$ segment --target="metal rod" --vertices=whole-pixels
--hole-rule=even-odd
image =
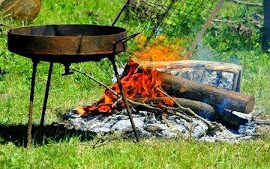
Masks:
[[[127,0],[123,6],[118,14],[114,20],[112,24],[113,27],[118,20],[121,15],[127,7],[128,6],[126,5],[130,3],[130,0]]]
[[[45,93],[43,105],[42,112],[42,114],[40,122],[40,127],[43,127],[44,126],[45,116],[47,105],[47,104],[49,93],[50,84],[52,75],[53,66],[53,62],[50,62],[50,66],[49,68],[47,81]]]
[[[113,67],[117,81],[119,85],[120,93],[121,91],[122,98],[124,105],[125,106],[128,113],[128,114],[132,128],[132,130],[133,130],[136,141],[137,142],[139,142],[139,138],[137,132],[136,133],[136,128],[133,120],[131,111],[129,105],[129,104],[126,99],[123,88],[122,84],[120,80],[119,74],[117,70],[117,67],[115,61],[115,57],[111,57],[109,58],[113,66]]]
[[[153,30],[149,36],[148,36],[146,41],[144,45],[145,48],[149,43],[151,39],[155,34],[162,23],[164,19],[165,19],[173,5],[174,5],[175,1],[176,0],[171,0],[171,2],[166,10],[161,16],[162,17],[159,17],[157,22],[153,29]]]
[[[30,98],[29,110],[28,119],[27,136],[27,148],[30,148],[32,143],[32,122],[33,108],[34,96],[35,84],[36,72],[38,61],[34,60],[32,60],[33,64],[32,77],[31,85]]]

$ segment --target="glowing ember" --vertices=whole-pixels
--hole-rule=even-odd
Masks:
[[[138,69],[139,64],[131,60],[127,64],[126,68],[124,72],[124,76],[122,77],[121,82],[123,86],[125,97],[129,99],[141,99],[145,102],[149,102],[154,99],[158,97],[162,97],[166,99],[159,104],[164,104],[168,105],[173,106],[174,102],[168,98],[158,89],[162,89],[161,85],[161,81],[159,77],[159,72],[155,70]],[[102,114],[109,115],[113,113],[112,105],[116,102],[118,98],[114,93],[109,90],[105,90],[105,94],[101,100],[97,103],[91,106],[81,106],[77,108],[77,113],[83,116],[87,116],[89,113],[94,114]],[[120,91],[118,83],[116,83],[111,86],[111,89],[117,93],[120,93]],[[120,102],[120,105],[123,106],[122,102]]]

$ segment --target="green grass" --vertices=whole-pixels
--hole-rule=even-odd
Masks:
[[[93,102],[101,96],[104,90],[95,83],[81,75],[76,74],[69,76],[61,77],[64,70],[63,65],[55,64],[53,74],[46,118],[46,130],[44,136],[35,126],[34,137],[34,147],[27,149],[23,148],[27,120],[32,63],[29,59],[10,53],[6,47],[7,40],[3,33],[0,37],[0,137],[0,168],[131,168],[269,168],[270,142],[269,136],[254,141],[244,142],[238,144],[197,142],[193,140],[167,140],[151,139],[135,144],[130,140],[119,140],[104,146],[93,149],[91,145],[97,140],[92,138],[91,133],[80,133],[48,125],[59,120],[58,116],[79,105]],[[212,49],[215,56],[208,59],[236,63],[243,65],[243,76],[241,89],[243,93],[255,95],[257,108],[265,110],[264,117],[270,117],[270,98],[269,81],[270,63],[269,54],[263,53],[260,49],[260,37],[258,29],[253,28],[255,32],[250,39],[232,33],[225,26],[222,30],[212,27],[204,38],[205,45]],[[100,0],[96,1],[80,0],[56,0],[54,1],[43,1],[42,9],[39,15],[31,25],[75,23],[82,24],[101,24],[110,25],[125,0]],[[42,61],[38,66],[34,110],[34,123],[36,126],[39,122],[49,64]],[[87,72],[92,72],[95,77],[109,85],[111,81],[112,69],[108,60],[104,59],[100,62],[74,64],[73,66]],[[237,11],[228,4],[221,14],[225,16],[230,14],[241,18],[244,9]],[[15,27],[24,25],[10,20],[3,21]]]
[[[18,148],[11,143],[0,149],[0,165],[4,168],[161,168],[232,168],[237,169],[241,168],[245,169],[262,168],[268,168],[270,165],[269,154],[270,156],[270,144],[263,141],[247,142],[239,144],[211,143],[207,143],[188,140],[146,140],[136,144],[131,141],[117,141],[104,146],[93,149],[90,142],[82,143],[75,139],[72,139],[68,141],[56,144],[50,144],[30,149]]]

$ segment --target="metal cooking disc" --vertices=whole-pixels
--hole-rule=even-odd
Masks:
[[[108,26],[92,25],[44,25],[42,26],[36,26],[15,28],[8,31],[8,49],[12,52],[33,59],[47,61],[51,62],[68,63],[90,61],[94,61],[99,60],[105,57],[109,57],[115,54],[113,51],[113,42],[126,38],[127,36],[126,30],[124,28]],[[116,53],[123,52],[126,48],[127,43],[119,43],[116,48]]]

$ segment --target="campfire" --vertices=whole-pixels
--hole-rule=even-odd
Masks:
[[[248,124],[248,119],[240,117],[232,113],[233,110],[244,114],[248,114],[254,109],[255,97],[239,93],[239,86],[241,73],[241,69],[234,65],[229,69],[219,65],[215,69],[219,71],[217,76],[229,76],[222,80],[227,84],[220,88],[209,83],[203,84],[177,75],[183,70],[178,70],[180,63],[174,60],[187,60],[188,58],[181,57],[181,49],[180,45],[170,44],[165,35],[159,35],[155,40],[151,42],[144,49],[143,45],[146,39],[143,35],[138,35],[135,40],[139,51],[134,52],[132,59],[128,61],[118,81],[111,86],[107,86],[88,75],[93,80],[94,80],[106,88],[104,95],[99,101],[91,105],[79,106],[72,112],[91,121],[94,119],[97,121],[102,117],[98,123],[91,123],[90,126],[96,126],[90,130],[96,131],[103,130],[107,132],[112,129],[106,129],[101,124],[112,126],[119,123],[121,124],[114,130],[122,130],[122,126],[126,126],[117,120],[129,116],[131,122],[125,121],[132,124],[126,128],[133,129],[136,138],[138,128],[141,127],[139,134],[145,133],[149,136],[148,128],[159,128],[160,131],[165,130],[169,131],[175,135],[173,130],[182,131],[191,126],[186,125],[190,123],[192,127],[186,132],[193,133],[194,137],[199,137],[204,133],[220,131],[223,125],[233,128],[238,128],[242,125]],[[202,72],[200,65],[207,67],[204,62],[198,62],[194,68],[195,74]],[[106,124],[106,117],[116,122],[110,124]],[[182,128],[177,126],[175,130],[175,123],[181,124]],[[217,77],[209,77],[221,82],[222,79],[217,80]],[[138,119],[144,119],[143,123]],[[213,76],[210,72],[209,76]],[[186,68],[190,66],[185,65]]]
[[[153,116],[160,119],[160,123],[161,123],[170,129],[172,122],[172,117],[183,120],[188,123],[192,123],[200,121],[200,123],[195,125],[201,126],[199,134],[222,130],[222,125],[235,128],[239,128],[240,125],[244,125],[248,123],[247,119],[235,115],[230,111],[238,111],[246,114],[252,112],[254,105],[254,97],[229,90],[220,89],[212,86],[203,84],[176,76],[172,74],[163,72],[156,69],[152,65],[148,65],[144,62],[140,63],[130,60],[126,65],[121,76],[121,83],[123,87],[124,96],[132,110],[133,116],[138,117],[136,116],[142,112],[148,112],[148,115],[142,115],[145,119],[149,117],[149,112],[151,112]],[[86,118],[104,117],[116,116],[125,114],[125,106],[122,99],[121,91],[117,82],[110,86],[105,86],[106,88],[104,95],[99,101],[91,105],[76,107],[75,113]],[[140,123],[136,123],[140,126]]]

